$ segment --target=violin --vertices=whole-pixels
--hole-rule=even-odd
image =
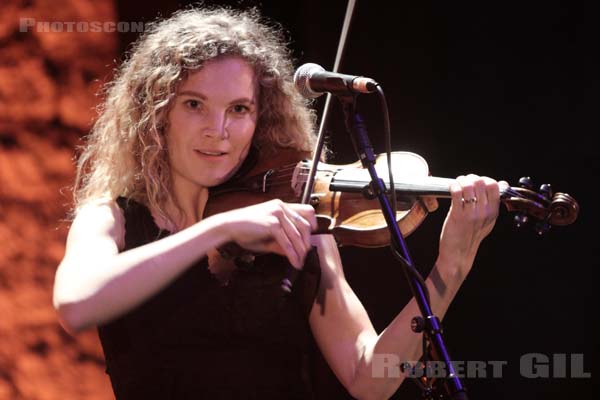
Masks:
[[[370,190],[370,176],[358,161],[350,164],[338,165],[319,162],[309,203],[315,209],[318,226],[316,233],[328,233],[333,235],[340,246],[347,245],[370,248],[387,246],[390,242],[390,234],[378,201]],[[274,155],[262,159],[242,174],[238,175],[225,184],[211,189],[204,213],[205,217],[230,210],[256,204],[273,199],[280,199],[285,202],[300,202],[311,162],[308,154],[291,149],[279,149]],[[451,198],[450,186],[454,179],[430,176],[426,160],[418,154],[404,151],[396,151],[391,154],[395,191],[397,195],[396,221],[403,236],[408,236],[419,226],[429,213],[438,209],[438,198]],[[516,212],[515,223],[520,227],[532,221],[538,234],[543,234],[553,225],[567,225],[576,221],[580,207],[573,197],[565,193],[553,193],[550,185],[544,184],[535,192],[530,178],[520,178],[519,187],[511,187],[501,190],[501,201],[509,212]],[[379,154],[375,166],[379,176],[383,177],[389,189],[388,168],[386,154]]]

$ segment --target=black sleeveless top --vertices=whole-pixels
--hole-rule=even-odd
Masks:
[[[285,274],[285,258],[275,255],[258,256],[250,267],[234,269],[227,285],[222,285],[209,270],[206,258],[199,260],[164,289],[141,305],[117,319],[97,328],[106,360],[106,368],[117,400],[144,399],[311,399],[311,393],[307,354],[313,343],[307,317],[315,297],[320,277],[320,269],[314,248],[296,281],[291,295],[285,295],[280,286]],[[126,223],[125,251],[163,238],[170,233],[157,227],[148,209],[137,202],[120,198],[117,203],[123,209]]]

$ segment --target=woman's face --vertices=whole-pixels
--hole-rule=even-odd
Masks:
[[[237,57],[226,57],[207,62],[200,70],[190,73],[186,81],[179,87],[174,104],[168,115],[168,125],[166,136],[170,164],[174,181],[183,181],[205,187],[212,187],[224,182],[234,173],[244,160],[248,153],[256,126],[258,110],[258,91],[253,69],[246,61]]]

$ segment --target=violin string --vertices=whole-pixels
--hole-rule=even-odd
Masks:
[[[274,177],[268,181],[269,186],[283,184],[291,184],[290,179],[293,175],[293,173],[291,174],[279,174]],[[297,176],[300,177],[305,177],[309,175],[308,172],[299,172]]]
[[[279,187],[285,185],[291,185],[290,179],[292,178],[294,174],[293,170],[295,170],[297,166],[297,163],[288,165],[276,170],[277,174],[267,182],[269,187]],[[526,197],[523,194],[515,190],[510,186],[501,193],[511,197],[524,198]],[[308,176],[308,169],[300,167],[301,169],[297,176],[300,177],[304,177]]]
[[[289,166],[285,166],[281,168],[276,169],[275,171],[278,172],[287,171],[292,170],[296,168],[296,165],[293,165]]]
[[[284,172],[288,171],[293,170],[297,167],[297,163],[295,164],[290,164],[282,166],[281,168],[273,169],[272,170],[276,172]]]
[[[271,170],[274,171],[277,175],[275,176],[279,177],[284,176],[289,177],[293,176],[293,172],[296,168],[296,165],[292,165],[292,166],[275,169]],[[308,172],[308,169],[302,168],[300,174],[301,175],[308,175],[307,170]],[[262,179],[262,177],[267,173],[265,172],[264,174],[260,175],[253,176],[252,178],[258,179]]]
[[[283,181],[285,182],[289,182],[290,178],[292,178],[294,174],[293,172],[281,173],[280,174],[280,170],[276,170],[277,174],[273,177],[268,179],[268,183],[271,184],[274,182],[279,182]],[[298,173],[298,177],[308,176],[308,172],[307,172],[303,170],[302,171]],[[255,178],[260,179],[260,176]]]

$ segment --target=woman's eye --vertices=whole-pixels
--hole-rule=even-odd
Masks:
[[[233,109],[234,113],[246,113],[250,111],[250,109],[248,106],[239,104],[240,105],[234,105],[232,109]]]
[[[201,104],[198,100],[195,100],[192,99],[185,101],[186,106],[192,109],[196,109],[200,108]]]

